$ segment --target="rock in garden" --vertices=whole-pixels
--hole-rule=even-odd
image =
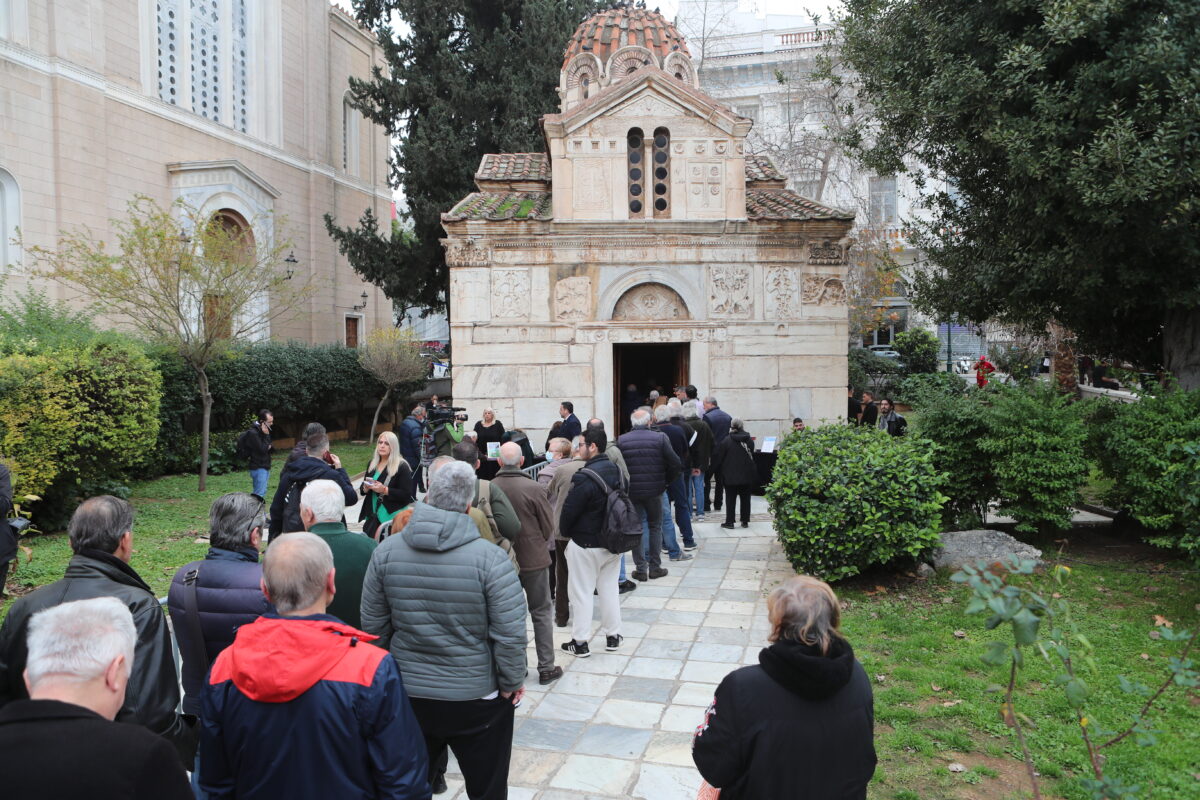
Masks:
[[[926,563],[922,562],[916,567],[916,574],[919,579],[927,579],[932,577],[935,575],[935,571],[933,567]]]
[[[1015,555],[1019,558],[1041,560],[1041,551],[1018,540],[1003,532],[983,529],[942,533],[942,546],[934,552],[932,559],[933,566],[939,569],[959,569],[965,565],[974,565],[981,559],[991,562],[1003,560]]]

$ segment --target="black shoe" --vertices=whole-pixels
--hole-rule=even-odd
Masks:
[[[556,627],[561,628],[565,628],[569,626],[569,621],[566,617],[560,620],[556,618],[555,623]]]
[[[669,571],[665,568],[659,567],[657,568],[653,568],[649,570],[649,579],[655,579],[667,576]]]
[[[735,528],[735,525],[732,523],[722,523],[720,527],[726,529],[731,529],[731,530]]]
[[[638,586],[634,581],[628,579],[618,584],[619,594],[627,593],[636,590]]]
[[[589,644],[585,642],[576,642],[573,639],[561,645],[561,649],[578,657],[584,658],[590,656]]]
[[[690,543],[685,543],[683,546],[683,550],[689,552],[697,550],[698,545],[694,542]]]
[[[742,528],[748,528],[748,522],[742,522],[741,525]]]
[[[547,685],[562,677],[563,671],[561,667],[556,666],[548,670],[539,671],[539,683],[542,685]]]
[[[438,775],[432,782],[432,794],[441,794],[446,792],[448,788],[444,775]]]
[[[649,577],[646,571],[642,570],[636,570],[632,573],[632,577],[635,581],[644,582],[648,581]]]
[[[619,635],[606,636],[606,651],[612,652],[618,650],[620,644],[623,640],[623,637]]]

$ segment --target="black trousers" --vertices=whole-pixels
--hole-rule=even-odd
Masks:
[[[707,471],[704,476],[704,503],[703,507],[705,513],[713,509],[718,511],[721,510],[724,481],[719,472]],[[714,477],[716,485],[715,493],[712,496],[712,505],[709,500],[710,490]]]
[[[463,774],[469,800],[502,800],[506,799],[514,723],[514,709],[511,698],[498,697],[492,700],[450,701],[410,698],[411,705],[425,739],[430,765],[430,779],[445,771],[447,746],[453,751]]]
[[[734,522],[735,512],[735,501],[740,502],[740,521],[745,524],[749,522],[750,516],[750,501],[753,487],[749,485],[743,486],[731,486],[725,485],[724,489],[726,509],[726,524],[731,526]]]

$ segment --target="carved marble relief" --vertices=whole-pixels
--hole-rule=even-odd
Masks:
[[[768,267],[765,272],[764,282],[765,294],[765,312],[767,320],[784,319],[796,319],[800,317],[800,274],[798,269],[786,267]]]
[[[528,269],[497,269],[492,272],[492,317],[497,318],[528,318],[530,305],[530,275]]]
[[[819,275],[805,275],[802,292],[802,302],[806,304],[821,305],[841,305],[847,302],[846,292],[843,281],[836,276],[817,274]]]
[[[811,242],[809,246],[809,252],[808,263],[815,265],[840,265],[845,263],[845,249],[838,243],[827,240],[821,242]]]
[[[611,204],[607,167],[607,162],[601,158],[574,159],[575,180],[573,194],[573,206],[579,210],[607,210]]]
[[[587,276],[577,276],[558,280],[555,285],[555,314],[557,320],[579,320],[588,319],[591,315],[591,297],[592,289],[591,278]]]
[[[724,204],[722,194],[724,182],[723,175],[723,164],[719,162],[693,162],[689,165],[688,184],[688,207],[696,210],[717,209],[723,208]]]
[[[746,317],[751,313],[752,307],[751,291],[752,285],[751,272],[749,268],[733,266],[716,266],[711,268],[710,277],[711,308],[714,316],[727,317]]]
[[[446,260],[448,266],[490,266],[492,259],[492,252],[490,248],[479,244],[473,238],[464,240],[451,240],[446,243]]]
[[[728,340],[728,332],[726,328],[698,327],[671,327],[615,328],[579,328],[576,339],[579,344],[593,344],[609,342],[720,342]]]
[[[614,309],[612,319],[617,321],[684,320],[690,319],[686,305],[680,296],[673,290],[661,284],[647,283],[636,286],[625,293],[618,301]]]
[[[488,316],[489,272],[485,269],[473,269],[455,268],[450,271],[450,305],[452,322],[487,322]]]

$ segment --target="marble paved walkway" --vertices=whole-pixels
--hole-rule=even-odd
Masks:
[[[615,655],[604,652],[604,639],[595,634],[590,658],[575,658],[559,650],[557,657],[565,676],[547,688],[538,685],[532,630],[529,634],[531,671],[522,705],[518,708],[509,783],[509,800],[598,800],[602,798],[634,798],[651,800],[694,800],[701,781],[689,754],[691,736],[722,677],[739,666],[755,663],[768,631],[765,594],[793,572],[773,534],[763,498],[755,497],[751,508],[756,512],[748,529],[723,530],[714,514],[695,527],[700,548],[691,562],[665,562],[669,576],[642,584],[638,590],[621,596],[624,643]],[[438,799],[467,800],[456,764],[452,760],[447,778],[449,791]],[[569,639],[568,628],[555,628],[555,646]]]

